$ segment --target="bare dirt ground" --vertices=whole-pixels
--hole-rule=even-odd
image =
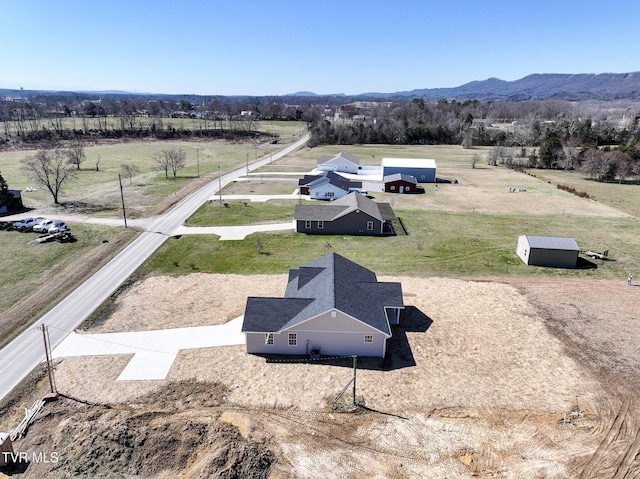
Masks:
[[[115,381],[129,356],[62,358],[55,367],[58,390],[83,402],[63,398],[50,405],[15,448],[25,451],[56,451],[61,459],[55,464],[31,463],[21,477],[213,477],[313,478],[318,477],[380,478],[449,477],[640,478],[640,432],[638,395],[640,355],[637,299],[640,288],[618,281],[547,279],[466,279],[380,277],[380,281],[401,281],[407,307],[388,345],[388,358],[359,358],[356,390],[366,407],[349,413],[332,410],[328,399],[340,391],[352,377],[351,360],[275,363],[245,353],[242,346],[190,350],[180,353],[165,381]],[[242,313],[247,295],[282,296],[287,275],[264,276],[219,275],[200,273],[179,277],[152,277],[132,286],[117,298],[113,314],[90,332],[127,331],[224,323]]]

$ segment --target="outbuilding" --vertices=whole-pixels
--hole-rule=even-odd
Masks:
[[[577,264],[579,249],[575,239],[566,237],[535,236],[533,235],[521,235],[518,240],[517,248],[516,252],[525,264],[529,265],[562,268],[575,268]]]
[[[399,173],[415,177],[418,183],[432,183],[436,182],[436,162],[432,159],[418,159],[396,158],[383,158],[381,162],[383,177]]]
[[[392,193],[417,193],[417,179],[413,176],[400,173],[395,174],[389,175],[384,177],[384,191]]]

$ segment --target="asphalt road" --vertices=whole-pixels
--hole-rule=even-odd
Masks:
[[[170,212],[156,218],[143,233],[119,254],[19,336],[0,351],[0,400],[9,394],[45,357],[41,326],[47,325],[51,342],[51,349],[55,348],[66,336],[84,321],[168,238],[172,236],[182,223],[217,192],[220,183],[224,186],[247,173],[247,166],[243,167],[212,181],[181,201]],[[280,158],[303,146],[310,139],[307,134],[297,142],[277,153],[265,157],[249,165],[251,171]]]

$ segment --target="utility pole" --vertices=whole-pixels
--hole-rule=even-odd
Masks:
[[[119,173],[118,178],[119,176],[119,181],[121,196],[122,205],[123,209],[123,215],[124,219],[125,229],[127,229],[127,225],[126,212],[124,198],[123,191],[123,187],[121,179],[121,175]]]
[[[42,329],[45,351],[50,388],[52,397],[57,397],[58,395],[57,389],[55,383],[53,372],[52,362],[50,350],[50,342],[48,336],[48,328],[43,324],[41,328]]]
[[[353,397],[352,404],[354,408],[356,405],[356,383],[357,363],[357,357],[355,354],[353,357]]]
[[[219,197],[219,203],[222,204],[221,184],[221,165],[218,166],[219,174],[219,191],[218,189]]]

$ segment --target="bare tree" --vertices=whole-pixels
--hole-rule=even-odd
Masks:
[[[21,168],[25,171],[40,185],[48,190],[52,195],[55,204],[59,204],[59,196],[62,191],[63,184],[67,181],[76,178],[77,172],[69,162],[66,155],[60,150],[39,150],[35,155],[27,157],[21,160]]]
[[[121,164],[121,170],[124,176],[128,178],[131,186],[132,182],[132,177],[138,173],[139,169],[137,165],[129,164]]]
[[[476,166],[476,165],[481,159],[480,155],[478,153],[474,153],[472,156],[471,161],[471,165],[474,170]]]
[[[84,149],[80,141],[76,141],[67,149],[66,153],[69,163],[76,166],[79,171],[81,164],[85,161],[86,157]]]
[[[469,127],[462,132],[462,141],[461,146],[465,149],[469,149],[473,147],[473,132]]]
[[[154,154],[154,159],[165,173],[165,176],[168,180],[168,173],[171,169],[174,181],[176,178],[178,170],[184,168],[186,164],[186,155],[184,150],[169,149],[165,149],[158,153]]]

